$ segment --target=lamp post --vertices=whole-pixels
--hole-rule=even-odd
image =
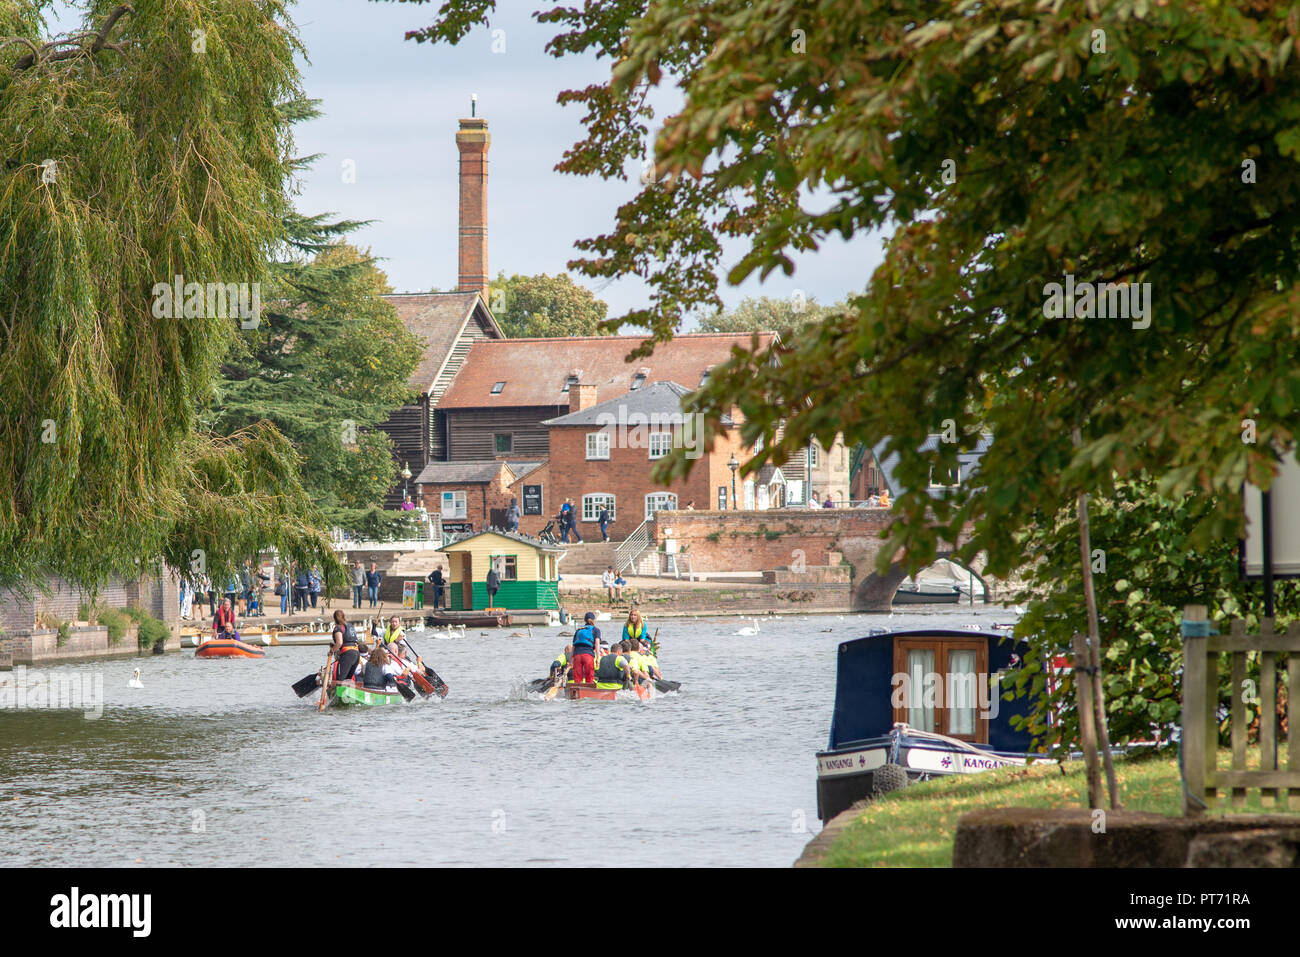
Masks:
[[[738,507],[736,493],[736,472],[740,465],[733,451],[727,464],[731,471],[732,475],[732,509],[734,510]]]
[[[404,481],[403,492],[403,502],[406,501],[408,493],[408,483],[412,476],[408,462],[404,462],[404,466],[402,472],[400,473]]]

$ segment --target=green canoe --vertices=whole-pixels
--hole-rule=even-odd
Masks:
[[[365,688],[354,681],[349,680],[338,683],[335,687],[335,703],[342,705],[379,706],[385,705],[402,704],[403,698],[399,692]]]

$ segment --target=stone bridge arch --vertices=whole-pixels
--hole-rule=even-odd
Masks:
[[[845,554],[854,565],[853,588],[850,603],[851,611],[890,611],[897,589],[908,575],[900,562],[893,562],[886,573],[882,574],[875,570],[875,552],[856,561]],[[996,589],[1000,587],[995,578],[984,576],[985,557],[982,553],[968,564],[953,562],[972,574],[975,580],[983,586],[985,596],[981,604],[991,603]],[[953,561],[953,548],[937,550],[935,558]]]

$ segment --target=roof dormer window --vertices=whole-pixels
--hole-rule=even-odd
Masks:
[[[566,379],[562,391],[564,393],[568,393],[571,387],[579,384],[579,376],[576,374],[570,374]]]
[[[631,390],[635,391],[641,388],[647,380],[649,369],[642,369],[638,370],[633,379],[631,386]]]
[[[497,395],[502,393],[506,383],[503,381],[499,381],[494,384],[491,390],[491,395]]]

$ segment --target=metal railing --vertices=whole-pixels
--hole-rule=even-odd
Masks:
[[[614,568],[616,573],[621,573],[631,567],[635,567],[636,562],[645,551],[653,546],[652,536],[650,527],[655,523],[653,517],[645,520],[621,542],[614,548]]]

